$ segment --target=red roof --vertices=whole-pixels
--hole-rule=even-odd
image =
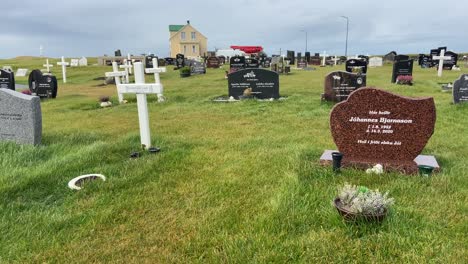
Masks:
[[[240,50],[244,52],[249,54],[252,53],[257,53],[263,51],[263,48],[260,46],[231,46],[231,48],[236,50]]]

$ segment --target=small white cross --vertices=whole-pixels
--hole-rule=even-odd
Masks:
[[[333,59],[335,67],[337,65],[337,61],[340,59],[335,55]]]
[[[49,60],[47,58],[46,60],[46,64],[45,64],[42,66],[47,68],[47,72],[50,73],[50,67],[54,67],[53,66],[52,64],[49,64]]]
[[[62,55],[61,60],[61,62],[57,62],[57,65],[61,65],[62,66],[63,82],[64,83],[66,83],[67,82],[66,77],[66,66],[70,65],[69,64],[69,63],[65,61],[64,57]]]
[[[147,98],[146,94],[162,93],[162,84],[145,84],[145,80],[144,67],[141,62],[137,62],[134,64],[135,84],[118,84],[117,86],[119,93],[131,93],[136,94],[139,120],[140,132],[141,143],[143,148],[147,149],[151,147],[151,137],[149,123],[149,115],[148,111]]]
[[[449,56],[444,56],[445,54],[445,49],[442,49],[440,55],[441,56],[433,56],[433,60],[439,60],[438,71],[438,77],[440,77],[442,76],[443,64],[445,60],[451,60],[451,57]]]
[[[158,68],[158,60],[155,58],[152,59],[153,67],[154,68],[146,68],[145,71],[147,73],[154,73],[154,75],[155,83],[161,85],[161,92],[157,94],[158,98],[158,102],[164,102],[164,97],[162,93],[163,91],[163,87],[160,81],[160,78],[159,73],[164,73],[166,72],[166,68],[165,67],[161,68]]]
[[[132,65],[133,59],[132,61],[131,56],[128,52],[127,57],[127,64],[130,66],[129,71],[130,76],[132,73],[132,67],[133,69]]]
[[[326,57],[327,55],[325,50],[322,55],[321,53],[321,56],[323,56],[322,66],[325,66],[326,61]]]
[[[118,71],[118,69],[117,62],[113,61],[115,62],[112,62],[113,70],[113,72],[106,72],[105,75],[107,77],[113,77],[115,78],[115,82],[117,86],[122,83],[121,82],[120,77],[125,77],[127,73],[122,71]],[[118,99],[121,104],[124,100],[123,94],[121,93],[117,90],[118,94]]]
[[[130,71],[133,66],[130,64],[128,64],[126,59],[125,59],[123,64],[119,66],[120,67],[118,68],[125,69],[126,74],[125,78],[126,77],[125,83],[129,83],[130,79],[129,80],[129,75]]]

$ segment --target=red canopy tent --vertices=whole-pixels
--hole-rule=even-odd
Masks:
[[[231,46],[229,47],[236,50],[240,50],[248,54],[254,53],[258,53],[264,50],[263,49],[261,46]]]

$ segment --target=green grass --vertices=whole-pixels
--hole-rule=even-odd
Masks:
[[[468,205],[467,171],[468,137],[466,133],[468,105],[451,105],[451,94],[441,92],[439,82],[454,81],[462,72],[445,71],[439,80],[434,69],[421,69],[415,66],[414,74],[415,86],[391,85],[391,65],[368,70],[368,85],[411,97],[433,96],[438,110],[435,133],[422,153],[436,155],[443,171],[429,179],[393,173],[380,175],[366,175],[363,171],[347,170],[336,176],[329,167],[319,166],[318,160],[324,149],[335,149],[329,128],[329,114],[333,104],[320,102],[324,77],[333,68],[319,68],[311,72],[294,71],[290,76],[280,76],[280,91],[288,100],[275,102],[212,103],[211,98],[228,94],[223,69],[208,69],[208,74],[181,79],[171,67],[161,77],[168,101],[158,105],[155,96],[148,96],[153,144],[162,147],[162,152],[153,156],[147,154],[133,161],[127,156],[139,146],[137,110],[134,97],[130,97],[130,103],[106,109],[99,108],[97,100],[100,95],[111,95],[113,101],[117,102],[115,86],[97,87],[101,82],[92,79],[102,76],[110,67],[91,66],[83,68],[68,68],[68,85],[61,84],[60,66],[52,68],[59,80],[58,99],[42,101],[43,121],[43,145],[36,147],[0,142],[0,262],[63,262],[232,263],[269,263],[274,262],[337,263],[461,263],[467,259]],[[396,201],[392,215],[381,225],[345,224],[331,204],[339,186],[345,182],[389,191]],[[80,192],[67,189],[67,182],[74,177],[88,173],[101,173],[107,176],[108,181],[89,184]],[[25,58],[16,60],[0,60],[0,64],[33,69],[45,63],[44,59]],[[18,78],[17,82],[26,83],[28,78]],[[154,81],[149,74],[146,82]]]

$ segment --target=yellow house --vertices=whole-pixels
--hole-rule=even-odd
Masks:
[[[195,57],[204,56],[207,52],[207,38],[192,26],[188,20],[186,25],[169,25],[170,39],[169,37],[170,47],[170,57],[175,58],[178,53],[184,54],[186,58],[187,57]]]

